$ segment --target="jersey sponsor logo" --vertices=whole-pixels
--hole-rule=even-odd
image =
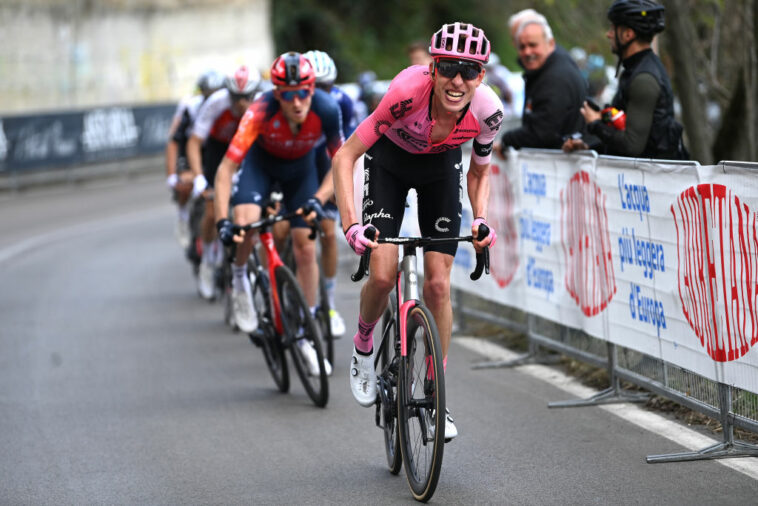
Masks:
[[[402,129],[398,129],[396,132],[401,139],[414,147],[419,150],[425,150],[428,145],[426,141],[413,137],[409,133]]]
[[[375,219],[394,219],[390,214],[385,212],[382,207],[380,210],[374,213],[364,213],[363,222],[366,223],[371,223]]]
[[[455,130],[455,133],[477,133],[480,131],[477,129],[466,129],[460,128]]]
[[[374,201],[370,199],[366,198],[367,199],[364,199],[362,206],[362,211],[365,212],[367,208],[374,205]]]
[[[490,128],[490,131],[494,131],[499,129],[504,115],[502,110],[498,109],[496,112],[484,120],[486,125]]]
[[[473,144],[474,151],[478,156],[483,157],[490,155],[492,151],[493,145],[493,141],[485,145],[479,143],[475,140]]]
[[[459,145],[453,144],[442,144],[440,145],[434,146],[430,149],[430,153],[436,153],[443,152],[449,150],[454,149],[459,147]]]
[[[394,104],[390,107],[390,111],[393,117],[397,120],[401,118],[410,110],[413,99],[411,98],[399,102]]]
[[[435,229],[439,232],[445,233],[450,231],[450,230],[447,226],[443,226],[443,224],[448,224],[452,221],[448,218],[443,216],[443,217],[438,218],[435,222]]]
[[[385,131],[390,127],[391,123],[385,120],[379,120],[374,126],[374,131],[376,136],[378,137],[384,134]]]

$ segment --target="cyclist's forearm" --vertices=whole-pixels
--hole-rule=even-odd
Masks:
[[[215,217],[217,221],[229,217],[229,205],[231,189],[231,183],[232,177],[239,165],[228,158],[225,155],[218,168],[214,184],[214,203]]]
[[[172,174],[176,174],[176,165],[178,153],[178,145],[176,141],[170,140],[166,146],[165,155],[166,161],[165,159],[166,175],[171,176]]]
[[[489,164],[478,164],[472,159],[469,166],[469,170],[467,176],[467,183],[468,193],[474,217],[479,217],[486,218],[490,190],[489,177]]]
[[[194,176],[198,176],[202,174],[202,159],[201,150],[203,141],[199,137],[192,135],[187,142],[186,150],[187,154],[187,161]]]
[[[333,170],[330,169],[325,176],[320,186],[314,195],[322,204],[326,202],[331,199],[335,192],[334,182],[332,176]]]
[[[332,163],[333,183],[335,187],[337,205],[340,213],[343,229],[361,221],[355,209],[354,200],[353,174],[354,166],[359,157],[369,149],[358,138],[354,133],[334,156]]]

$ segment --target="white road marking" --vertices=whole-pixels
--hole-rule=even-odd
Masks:
[[[666,438],[691,451],[697,451],[720,442],[667,418],[632,403],[606,404],[593,409],[602,409],[644,429]],[[583,385],[573,378],[554,368],[543,365],[530,364],[516,367],[518,371],[546,382],[580,399],[589,397],[598,391]],[[487,340],[470,337],[454,338],[454,342],[493,361],[504,361],[518,358],[518,354]],[[742,473],[758,481],[758,458],[731,458],[714,460],[719,463]],[[673,448],[662,448],[655,453],[676,453],[684,450]],[[676,463],[666,463],[650,465],[676,465]],[[639,455],[642,459],[648,455]],[[572,409],[588,409],[586,408],[568,408]]]

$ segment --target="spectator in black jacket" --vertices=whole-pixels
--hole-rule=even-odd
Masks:
[[[562,148],[567,152],[590,148],[604,154],[644,158],[669,159],[688,159],[689,155],[682,141],[682,127],[674,118],[674,95],[667,73],[660,60],[651,47],[653,37],[665,29],[664,6],[650,0],[615,0],[609,9],[608,16],[611,26],[606,35],[624,70],[620,77],[618,89],[610,105],[616,109],[606,116],[593,109],[591,105],[585,102],[580,111],[587,123],[588,135],[583,139],[568,139]],[[610,115],[625,115],[625,123],[610,120]]]
[[[516,31],[515,41],[518,49],[519,63],[524,69],[525,89],[525,98],[521,127],[504,133],[500,141],[499,151],[502,156],[509,145],[517,149],[523,147],[560,149],[563,143],[564,138],[582,130],[583,120],[579,110],[587,94],[587,86],[577,66],[563,48],[556,46],[550,26],[542,16],[531,16],[522,21]]]

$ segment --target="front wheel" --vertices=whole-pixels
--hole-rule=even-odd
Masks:
[[[270,283],[267,274],[262,270],[258,270],[252,287],[253,304],[258,320],[258,328],[250,336],[253,341],[258,341],[262,349],[267,366],[278,389],[284,393],[289,390],[290,382],[287,362],[280,336],[277,335],[270,308]]]
[[[386,455],[389,471],[393,474],[398,474],[402,466],[402,460],[397,419],[397,389],[398,371],[400,360],[399,340],[397,338],[395,313],[396,303],[396,296],[392,294],[388,305],[382,317],[382,333],[380,349],[381,358],[377,374],[379,379],[380,397],[381,401],[378,407],[381,416],[380,421],[383,429]]]
[[[445,390],[442,352],[437,327],[429,310],[425,306],[417,305],[409,311],[405,324],[407,336],[406,347],[406,355],[401,358],[398,382],[398,418],[400,441],[407,479],[415,500],[426,502],[432,497],[440,476],[444,445],[445,409]]]
[[[316,311],[315,316],[316,321],[319,326],[326,353],[327,360],[334,365],[334,338],[331,329],[331,324],[330,309],[323,273],[319,272],[319,305]]]
[[[317,406],[323,407],[327,404],[329,395],[326,368],[324,361],[320,331],[314,320],[298,283],[291,271],[285,266],[278,266],[275,272],[281,307],[282,321],[284,326],[285,342],[289,349],[297,372],[308,395]],[[312,371],[309,368],[318,369]]]

